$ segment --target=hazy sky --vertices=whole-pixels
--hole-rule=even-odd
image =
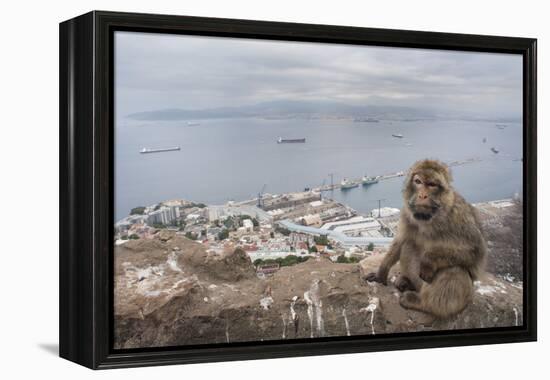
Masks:
[[[115,32],[115,84],[117,117],[124,116],[130,113],[172,108],[190,109],[246,105],[275,100],[326,100],[359,105],[390,105],[419,107],[444,112],[493,118],[521,117],[522,55],[439,51],[435,50],[389,48],[311,43],[186,36],[124,32]]]

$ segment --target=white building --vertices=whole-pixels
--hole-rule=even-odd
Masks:
[[[370,212],[373,217],[387,217],[397,215],[400,213],[400,210],[396,208],[387,207],[383,207],[379,209],[378,208],[374,209]]]
[[[370,236],[377,237],[378,235],[382,236],[377,232],[380,230],[381,226],[379,222],[373,218],[366,217],[362,216],[358,216],[342,221],[326,223],[322,227],[322,229],[330,231],[339,232],[344,234],[347,236]]]
[[[253,224],[252,220],[248,219],[244,219],[243,222],[243,226],[246,232],[252,232],[254,227]]]
[[[301,218],[300,219],[301,223],[307,226],[319,226],[323,223],[319,214],[308,214],[310,215],[306,215]]]
[[[250,251],[246,252],[252,262],[258,259],[266,260],[271,259],[284,258],[288,256],[296,256],[300,257],[309,256],[318,256],[318,254],[312,253],[301,254],[297,254],[293,252],[285,251],[261,251]]]
[[[236,204],[232,202],[229,202],[225,205],[212,205],[208,206],[207,214],[209,221],[220,220],[230,217],[243,215],[247,215],[251,217],[256,219],[261,222],[272,222],[272,216],[265,211],[255,206],[251,205],[240,204]]]
[[[299,243],[305,243],[309,245],[313,245],[314,243],[314,239],[313,235],[309,234],[295,232],[291,232],[289,236],[289,242],[293,245],[295,245]]]
[[[157,210],[150,212],[147,217],[147,223],[150,225],[157,224],[161,224],[168,225],[173,223],[176,219],[180,217],[179,207],[175,206],[165,207],[167,206],[162,206]]]

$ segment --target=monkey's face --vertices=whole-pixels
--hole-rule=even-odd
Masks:
[[[447,190],[447,184],[442,177],[430,171],[421,171],[412,175],[411,182],[408,186],[409,194],[408,205],[413,218],[418,222],[429,222],[442,210],[442,198],[445,194]]]

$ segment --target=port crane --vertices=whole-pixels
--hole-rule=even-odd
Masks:
[[[265,183],[258,193],[258,197],[257,202],[258,200],[257,207],[259,208],[263,208],[263,201],[262,197],[267,185]]]
[[[381,203],[387,199],[376,199],[374,200],[369,201],[372,202],[377,202],[378,204],[378,218],[382,217],[381,216]]]

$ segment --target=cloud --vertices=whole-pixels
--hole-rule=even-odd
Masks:
[[[326,44],[245,39],[153,34],[130,32],[117,32],[115,39],[115,82],[117,115],[158,109],[175,108],[190,109],[246,105],[275,100],[328,100],[348,102],[355,105],[366,104],[420,107],[454,113],[492,117],[520,117],[522,104],[522,59],[520,55]]]

